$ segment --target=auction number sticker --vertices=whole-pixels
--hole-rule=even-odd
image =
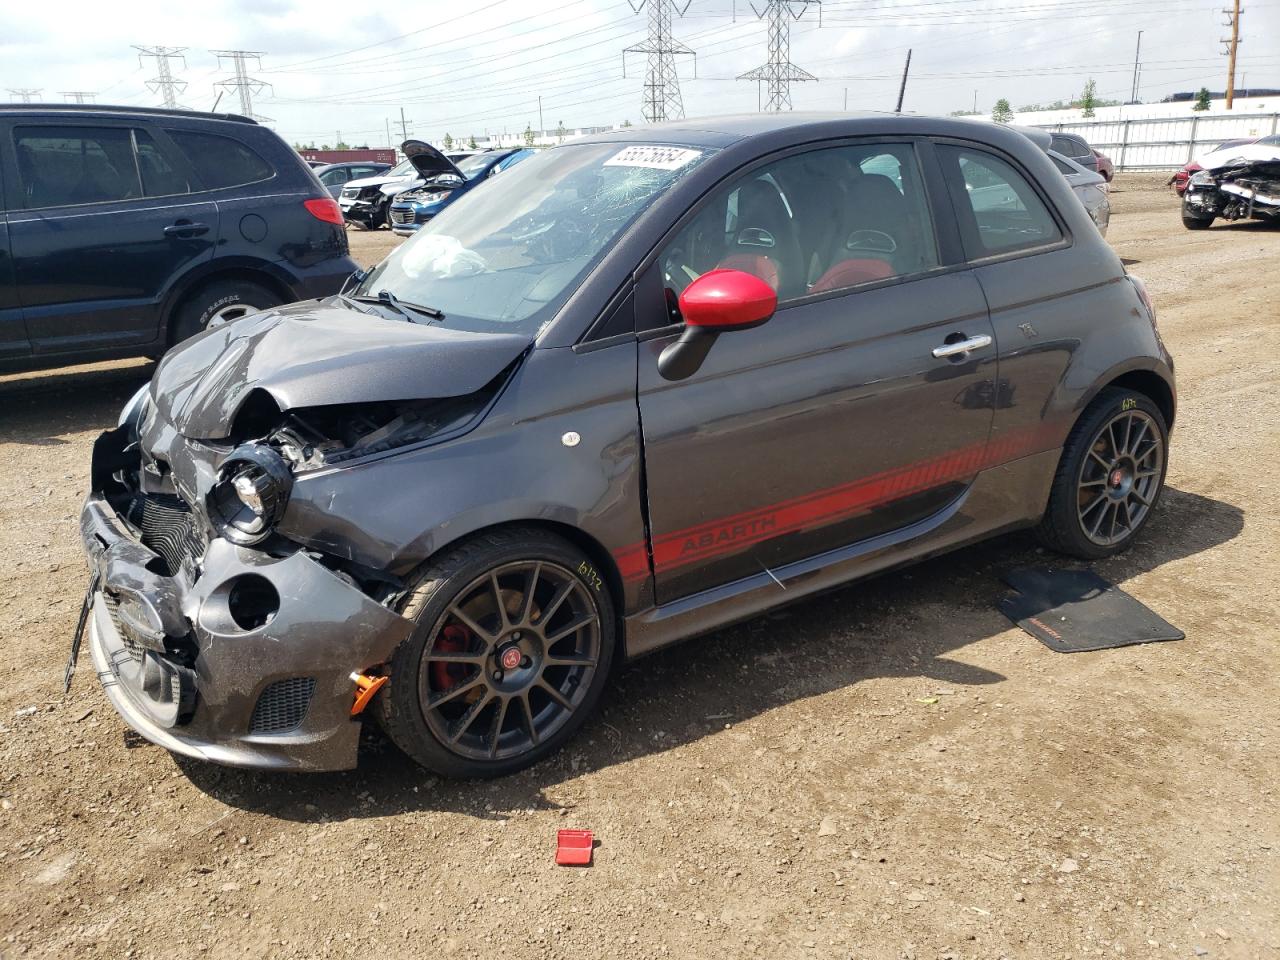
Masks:
[[[686,166],[701,156],[703,151],[694,149],[648,145],[638,145],[624,148],[604,163],[605,166],[615,166],[638,167],[674,171]]]

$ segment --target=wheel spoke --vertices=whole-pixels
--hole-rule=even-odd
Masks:
[[[494,601],[499,619],[499,633],[505,630],[510,624],[503,597],[501,588],[499,584],[496,572],[491,572],[489,577],[491,589],[494,597]]]
[[[483,674],[478,675],[430,699],[426,708],[433,710],[469,692],[483,683]]]
[[[1093,510],[1099,505],[1106,502],[1107,498],[1105,493],[1101,493],[1085,508],[1078,513],[1082,521]]]
[[[1100,529],[1110,510],[1104,508],[1099,514],[1090,532],[1090,538],[1095,539],[1098,537]]]
[[[546,608],[541,611],[538,622],[544,624],[550,621],[568,596],[573,590],[575,585],[572,580],[567,580],[558,589]]]
[[[1136,485],[1130,488],[1129,496],[1138,500],[1143,507],[1150,507],[1150,501],[1138,490]]]
[[[454,604],[449,609],[449,613],[476,635],[489,643],[496,641],[496,635],[483,627],[476,621],[463,611],[460,605]]]
[[[472,653],[448,651],[432,651],[427,655],[426,659],[431,662],[465,664],[479,664],[484,662],[487,654],[481,653]]]
[[[537,683],[539,688],[543,689],[556,703],[566,710],[573,711],[573,705],[561,692],[542,678],[539,678]]]
[[[1136,452],[1139,448],[1145,437],[1150,425],[1149,421],[1144,418],[1141,422],[1141,426],[1136,436],[1127,445],[1127,450],[1136,456]]]
[[[1104,474],[1109,472],[1111,468],[1111,464],[1100,456],[1091,447],[1090,452],[1090,456],[1104,469]]]
[[[592,612],[579,617],[555,633],[546,637],[545,642],[548,648],[567,637],[598,620],[597,616]]]
[[[463,715],[452,728],[449,736],[450,742],[456,743],[473,723],[484,709],[493,701],[494,697],[493,693],[486,693],[486,695],[478,699],[470,705]]]
[[[1139,471],[1135,473],[1135,480],[1140,479],[1144,479],[1150,477],[1157,476],[1159,472],[1158,468],[1153,470]]]
[[[522,625],[530,624],[536,591],[543,563],[537,562],[526,577],[521,607],[517,622]]]
[[[585,667],[595,666],[597,662],[597,657],[585,654],[578,654],[562,655],[548,654],[543,661],[546,666],[562,666]]]
[[[526,730],[533,745],[537,745],[540,739],[535,725],[534,718],[529,700],[528,691],[526,691],[519,696],[522,717]]]
[[[1079,485],[1082,488],[1104,485],[1107,483],[1107,477],[1085,481],[1083,479]]]
[[[1117,502],[1109,512],[1111,517],[1108,538],[1112,540],[1115,538],[1116,530],[1119,517],[1120,506]]]
[[[510,701],[510,697],[499,697],[494,719],[491,729],[489,752],[490,758],[494,758],[497,752],[499,741]]]
[[[1117,452],[1118,455],[1130,450],[1130,439],[1132,432],[1134,417],[1131,415],[1125,419],[1124,439],[1122,447]]]

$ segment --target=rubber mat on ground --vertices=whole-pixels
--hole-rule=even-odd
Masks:
[[[1012,571],[1002,578],[1018,593],[1000,600],[1000,610],[1016,624],[1054,651],[1064,653],[1089,651],[1152,642],[1184,639],[1185,635],[1139,601],[1092,571],[1043,568],[1025,568]]]

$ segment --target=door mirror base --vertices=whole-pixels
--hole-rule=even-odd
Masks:
[[[659,356],[657,363],[658,372],[665,379],[673,381],[686,379],[697,371],[705,360],[712,345],[718,337],[718,333],[706,328],[686,326],[679,338],[665,347]]]

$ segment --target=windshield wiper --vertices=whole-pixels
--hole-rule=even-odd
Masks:
[[[375,297],[364,295],[353,297],[356,301],[364,303],[375,303],[387,306],[409,319],[411,311],[435,320],[443,320],[445,316],[443,312],[435,308],[402,300],[389,290],[385,289],[379,291]]]

